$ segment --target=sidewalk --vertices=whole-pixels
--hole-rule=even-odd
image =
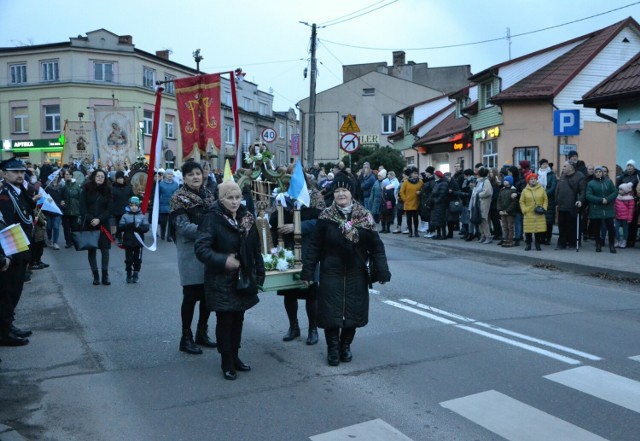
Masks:
[[[600,253],[595,253],[595,244],[593,240],[584,242],[577,253],[575,248],[564,250],[554,250],[557,238],[555,234],[550,246],[542,246],[542,251],[536,251],[533,246],[530,252],[524,250],[524,240],[519,247],[505,248],[497,245],[498,241],[494,241],[490,244],[481,244],[476,241],[467,242],[460,238],[456,230],[453,238],[445,240],[435,240],[423,237],[424,233],[420,233],[420,238],[410,237],[406,234],[380,234],[385,243],[402,246],[408,245],[415,249],[430,247],[435,249],[457,251],[469,255],[489,255],[500,258],[508,257],[514,261],[532,265],[543,265],[562,270],[585,274],[605,274],[613,278],[630,279],[640,284],[640,247],[632,248],[618,249],[616,254],[609,253],[608,245],[604,247]]]

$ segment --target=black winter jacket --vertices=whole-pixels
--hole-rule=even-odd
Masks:
[[[240,230],[228,222],[223,215],[225,209],[218,200],[205,215],[198,229],[199,234],[195,244],[195,255],[205,266],[204,280],[206,304],[209,309],[216,312],[245,311],[256,305],[259,301],[257,294],[239,296],[236,292],[236,286],[238,278],[238,271],[230,272],[225,269],[225,263],[229,255],[237,255],[239,260],[246,263],[249,268],[254,267],[257,285],[263,286],[265,278],[265,272],[258,233],[253,216],[244,206],[240,206],[236,214],[236,218],[240,224],[246,216],[250,222],[251,226],[246,237],[242,239]],[[241,248],[247,252],[240,256]],[[242,240],[247,241],[242,245]]]
[[[83,227],[84,230],[99,230],[102,225],[109,231],[110,225],[110,218],[113,212],[113,201],[111,195],[104,195],[100,192],[90,191],[83,187],[80,198],[80,214],[81,218],[84,222]],[[107,236],[103,233],[101,233],[98,245],[100,249],[111,249],[111,243]],[[95,218],[99,218],[100,222],[96,227],[90,226],[90,221]]]
[[[318,290],[318,326],[322,328],[352,328],[365,326],[368,322],[369,299],[367,262],[371,259],[372,271],[372,282],[388,282],[391,277],[388,267],[383,243],[377,232],[359,228],[359,242],[355,244],[345,239],[337,223],[326,219],[319,219],[306,252],[303,258],[302,280],[313,281],[316,264],[320,261],[320,284]]]

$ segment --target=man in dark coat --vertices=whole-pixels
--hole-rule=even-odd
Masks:
[[[0,346],[21,346],[29,343],[28,337],[32,334],[31,330],[18,328],[14,325],[15,311],[21,297],[29,258],[29,251],[24,251],[4,258],[0,270]],[[39,195],[29,195],[23,184],[26,169],[21,160],[13,158],[0,163],[0,169],[4,171],[4,180],[0,195],[0,216],[5,226],[19,224],[27,238],[32,239],[34,209]]]
[[[558,225],[559,235],[556,250],[560,250],[575,247],[578,233],[576,224],[580,209],[584,203],[585,199],[586,181],[585,177],[581,172],[577,171],[571,162],[566,161],[563,167],[562,173],[557,185],[556,194],[556,201],[558,213]]]

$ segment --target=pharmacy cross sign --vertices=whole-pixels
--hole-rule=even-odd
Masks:
[[[355,153],[359,149],[360,145],[360,139],[356,134],[352,133],[346,133],[340,137],[340,148],[344,151],[350,154]]]

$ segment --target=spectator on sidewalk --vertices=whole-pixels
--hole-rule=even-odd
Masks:
[[[557,179],[552,169],[552,165],[545,159],[541,159],[539,162],[538,177],[538,183],[546,190],[548,201],[548,206],[545,215],[547,230],[545,234],[545,239],[543,242],[544,245],[550,245],[553,232],[553,226],[555,221],[556,205],[555,195],[557,184]]]
[[[621,184],[620,183],[618,196],[616,197],[615,204],[615,220],[614,225],[616,236],[616,242],[615,246],[619,248],[626,248],[626,246],[628,235],[628,225],[632,220],[635,206],[635,202],[632,193],[632,184],[630,182]],[[622,234],[620,234],[620,228],[622,228]]]
[[[497,204],[497,208],[500,215],[502,223],[503,239],[498,245],[505,247],[513,247],[515,214],[520,211],[518,197],[517,199],[518,192],[513,186],[513,176],[505,176],[503,180],[503,186],[499,194]],[[516,194],[516,197],[511,196]]]
[[[628,247],[635,247],[638,229],[638,219],[640,212],[640,171],[637,170],[636,163],[633,159],[627,160],[625,172],[617,177],[616,184],[618,187],[623,183],[632,183],[632,192],[635,202],[633,217],[629,225],[628,237],[626,245]]]
[[[543,212],[540,212],[538,207],[542,207],[542,211],[546,211],[548,204],[548,200],[545,189],[538,183],[538,176],[534,173],[529,173],[527,177],[528,184],[521,194],[519,201],[520,208],[523,215],[523,230],[525,234],[525,243],[526,241],[525,251],[531,250],[532,238],[535,237],[535,249],[541,252],[541,244],[544,239],[546,230],[546,220]]]
[[[493,238],[490,233],[489,220],[489,212],[492,199],[493,189],[491,183],[488,179],[488,169],[482,166],[478,171],[478,179],[473,191],[472,198],[474,202],[479,201],[482,216],[481,221],[478,226],[480,231],[481,237],[479,243],[484,244],[488,244],[492,243]],[[474,199],[477,195],[478,199]]]
[[[167,242],[171,242],[172,238],[168,228],[168,223],[170,211],[170,203],[172,195],[178,190],[179,186],[178,183],[173,180],[174,176],[172,168],[165,171],[164,177],[158,186],[159,190],[159,217],[160,237],[162,241],[166,238]]]
[[[584,203],[586,186],[586,178],[582,173],[576,170],[574,165],[570,162],[566,161],[563,166],[563,170],[557,185],[556,196],[556,200],[558,212],[558,227],[559,235],[556,250],[562,250],[576,247],[578,231],[577,223],[580,209]]]
[[[601,252],[604,241],[600,234],[600,226],[604,223],[608,232],[609,242],[609,249],[611,253],[616,253],[614,238],[615,237],[614,226],[615,209],[614,206],[618,191],[613,182],[604,175],[602,166],[596,166],[594,169],[594,179],[587,184],[586,193],[586,198],[589,203],[589,216],[596,234],[596,252]]]
[[[403,183],[400,189],[399,196],[403,203],[404,211],[407,217],[407,225],[409,237],[418,236],[418,209],[420,194],[423,187],[423,183],[419,176],[419,172],[417,168],[413,166],[409,166],[405,171],[406,178]]]

